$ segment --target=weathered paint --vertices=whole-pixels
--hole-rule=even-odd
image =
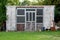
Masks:
[[[39,8],[43,7],[43,25],[45,28],[46,30],[46,28],[49,29],[51,28],[49,27],[53,27],[53,24],[52,19],[54,22],[54,7],[56,6],[51,5],[53,6],[47,6],[44,5],[44,6],[33,6],[38,8],[39,7],[41,7]],[[16,23],[16,7],[20,7],[18,6],[6,6],[7,10],[6,15],[8,16],[6,22],[6,31],[13,31],[17,30]],[[25,7],[27,7],[26,5]],[[31,7],[33,7],[32,5]],[[23,7],[24,7],[24,6],[23,5]],[[28,7],[29,7],[29,6],[28,5]]]

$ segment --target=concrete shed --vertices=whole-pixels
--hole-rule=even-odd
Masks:
[[[41,27],[45,27],[45,29],[50,29],[50,27],[53,27],[54,15],[54,7],[56,6],[52,5],[44,5],[42,6],[6,6],[7,10],[6,14],[7,16],[6,27],[6,31],[36,31],[41,30]]]

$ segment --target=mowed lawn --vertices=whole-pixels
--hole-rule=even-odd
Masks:
[[[0,40],[60,40],[60,31],[44,31],[42,32],[0,32]]]

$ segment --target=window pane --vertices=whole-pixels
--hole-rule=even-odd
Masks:
[[[17,15],[24,15],[24,9],[18,9],[17,11]]]
[[[25,21],[25,17],[17,17],[17,23],[24,23]]]
[[[43,9],[37,9],[37,15],[43,15]]]
[[[30,21],[32,21],[32,15],[30,11]]]
[[[37,23],[43,23],[43,17],[37,17]]]
[[[26,19],[28,22],[28,11],[26,14]]]
[[[35,11],[35,9],[26,9],[26,11]]]
[[[33,21],[35,21],[35,13],[33,13]]]

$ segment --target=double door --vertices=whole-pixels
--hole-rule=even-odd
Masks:
[[[35,12],[29,11],[27,11],[26,14],[26,28],[25,26],[26,31],[35,31],[35,25],[36,21],[35,16]]]

